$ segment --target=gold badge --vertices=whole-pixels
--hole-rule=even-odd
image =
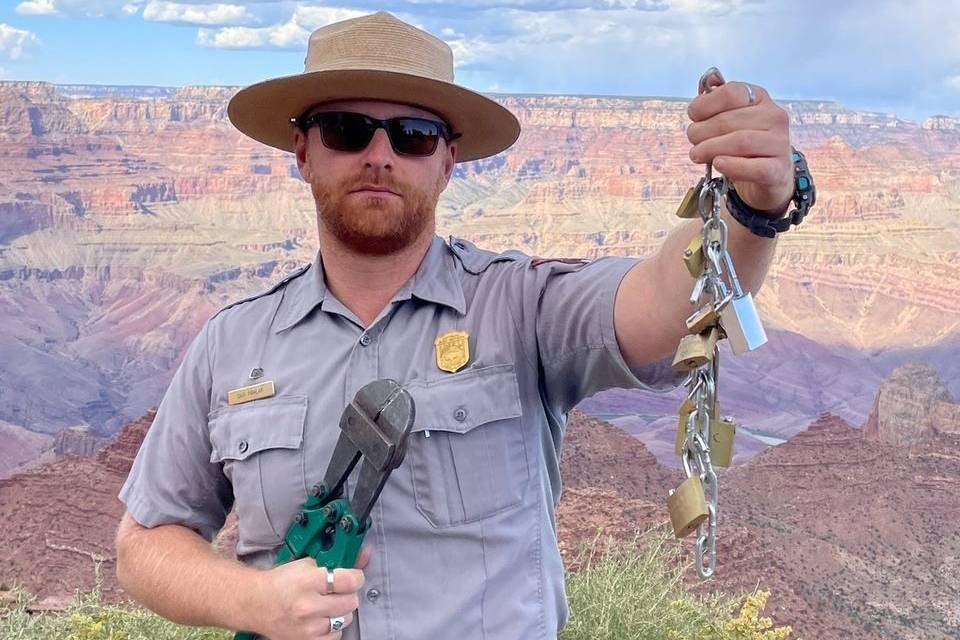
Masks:
[[[259,399],[271,397],[275,394],[275,388],[273,380],[264,382],[228,391],[228,405],[235,405]]]
[[[442,370],[453,373],[462,368],[469,361],[469,334],[465,331],[451,331],[436,338],[435,342],[437,366]]]

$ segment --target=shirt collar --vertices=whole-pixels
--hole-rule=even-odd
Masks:
[[[435,235],[417,270],[392,298],[391,302],[405,300],[413,297],[447,306],[463,315],[467,309],[461,284],[457,275],[452,252],[441,237]],[[278,333],[294,326],[302,320],[318,305],[322,304],[328,293],[324,275],[321,254],[318,250],[314,261],[308,270],[288,283],[282,293],[284,297],[274,325],[274,332]]]
[[[297,324],[325,299],[327,292],[323,271],[321,255],[319,249],[312,264],[300,277],[295,278],[287,284],[281,293],[283,297],[274,325],[274,333],[279,333]]]

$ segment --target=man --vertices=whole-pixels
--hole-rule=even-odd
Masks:
[[[561,491],[558,462],[566,412],[581,399],[610,386],[673,389],[680,381],[669,362],[685,329],[692,281],[679,256],[702,224],[692,221],[672,232],[657,255],[647,261],[613,257],[584,262],[531,260],[517,251],[494,255],[460,239],[446,243],[435,235],[435,206],[457,162],[488,156],[508,148],[520,134],[516,117],[492,100],[453,84],[453,60],[447,44],[383,12],[322,27],[311,36],[304,74],[259,83],[236,94],[228,108],[232,122],[248,136],[296,154],[297,166],[316,199],[320,249],[313,264],[264,293],[221,310],[203,326],[173,380],[120,495],[128,508],[117,536],[118,575],[124,588],[145,606],[179,623],[249,630],[276,640],[331,638],[418,640],[436,638],[554,639],[568,617],[553,509]],[[271,569],[275,551],[310,486],[321,480],[337,437],[339,416],[360,386],[384,377],[400,381],[415,400],[417,417],[403,465],[392,474],[376,506],[358,567],[328,573],[309,558]],[[731,82],[695,99],[690,106],[691,160],[713,165],[732,179],[744,202],[773,220],[785,211],[794,191],[787,116],[760,87]],[[773,254],[774,241],[751,233],[723,212],[729,228],[729,247],[745,289],[757,291]],[[207,545],[233,505],[239,516],[238,563],[218,558]],[[227,394],[255,380],[273,381],[275,395],[240,404],[230,404]],[[441,367],[437,340],[459,335],[461,361]]]

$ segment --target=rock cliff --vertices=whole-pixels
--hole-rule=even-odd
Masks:
[[[960,431],[960,405],[956,404],[949,391],[939,378],[937,371],[926,363],[911,363],[897,368],[881,386],[877,394],[872,411],[864,428],[864,436],[869,440],[897,446],[910,451],[914,445],[936,441],[941,435],[958,435]]]

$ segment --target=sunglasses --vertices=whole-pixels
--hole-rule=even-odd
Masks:
[[[436,150],[440,137],[447,142],[459,138],[462,134],[452,132],[449,126],[442,122],[418,117],[397,117],[380,120],[363,114],[351,112],[319,112],[304,118],[294,119],[293,123],[306,133],[310,127],[315,125],[319,127],[323,144],[330,149],[346,152],[358,152],[366,148],[372,139],[377,129],[382,128],[386,131],[394,152],[401,155],[424,157],[432,155]]]

